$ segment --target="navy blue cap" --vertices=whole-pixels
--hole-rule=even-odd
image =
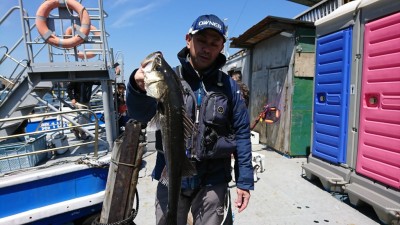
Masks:
[[[227,30],[225,25],[224,22],[215,15],[211,14],[207,15],[203,15],[198,17],[193,23],[188,32],[190,34],[194,34],[198,32],[199,31],[206,29],[213,29],[219,33],[224,39],[225,42],[227,38],[226,36]]]

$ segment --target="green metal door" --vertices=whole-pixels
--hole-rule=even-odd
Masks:
[[[291,120],[290,149],[290,156],[308,156],[310,149],[311,130],[312,108],[313,82],[313,78],[305,77],[294,77],[294,91],[293,96]]]

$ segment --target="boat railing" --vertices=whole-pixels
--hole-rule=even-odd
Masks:
[[[23,34],[14,44],[10,49],[6,46],[0,46],[0,49],[5,48],[5,53],[1,56],[0,60],[0,64],[3,64],[8,58],[11,62],[16,64],[16,66],[11,70],[10,75],[10,76],[6,78],[12,81],[6,88],[11,90],[14,86],[16,86],[18,79],[19,81],[22,75],[26,70],[28,62],[28,61],[27,57],[26,59],[19,60],[13,56],[13,52],[23,43]],[[24,15],[28,15],[27,11],[20,6],[15,6],[11,8],[10,8],[0,20],[0,27],[5,21],[9,20],[7,19],[11,20],[14,18],[10,18],[13,12],[18,10],[19,11]],[[29,27],[29,32],[30,32],[37,26],[34,24]],[[14,66],[10,63],[8,62],[5,64],[9,64],[10,69]],[[17,74],[17,76],[13,75]]]
[[[27,74],[24,74],[26,67],[27,66],[22,63],[27,60],[23,60],[19,61],[10,55],[9,54],[9,49],[5,46],[0,46],[0,49],[5,47],[5,52],[3,56],[3,57],[8,58],[15,62],[17,64],[16,65],[12,72],[10,77],[4,77],[0,75],[0,80],[1,82],[4,86],[3,90],[0,91],[0,96],[1,94],[2,98],[0,102],[0,107],[2,103],[9,95],[11,95],[13,90],[19,83],[22,79],[23,76],[27,76]],[[4,61],[1,58],[0,63],[1,65],[1,61]],[[22,70],[17,68],[22,67]],[[14,74],[18,74],[15,77]]]
[[[103,92],[102,98],[104,106],[104,117],[107,142],[111,150],[113,142],[116,138],[116,132],[114,108],[112,102],[112,88],[109,84],[116,80],[114,65],[113,49],[109,47],[107,38],[111,35],[107,33],[104,20],[108,15],[103,8],[103,0],[84,0],[78,1],[89,13],[91,28],[84,42],[78,45],[62,47],[53,45],[46,39],[47,33],[42,36],[39,32],[36,22],[37,9],[45,3],[26,0],[17,0],[19,5],[9,10],[0,20],[4,27],[8,28],[10,23],[15,23],[14,13],[19,11],[19,18],[21,26],[22,35],[16,33],[9,37],[11,43],[4,43],[5,47],[0,50],[0,63],[5,77],[14,83],[14,87],[1,93],[0,104],[4,107],[0,110],[1,118],[7,118],[9,114],[18,110],[19,105],[13,105],[14,99],[26,97],[35,87],[41,95],[45,90],[42,86],[36,87],[43,82],[52,82],[53,86],[56,82],[86,82],[99,81]],[[74,27],[80,25],[79,12],[72,11],[67,7],[58,7],[58,9],[52,9],[46,19],[48,27],[58,39],[66,39],[77,32]],[[66,35],[66,31],[72,29],[72,34]],[[100,102],[96,101],[96,109]],[[30,6],[25,8],[24,3]],[[12,90],[20,87],[19,90]]]
[[[103,61],[106,65],[107,57],[109,53],[104,22],[104,18],[108,16],[106,12],[103,9],[103,1],[101,0],[96,1],[80,1],[80,4],[88,11],[91,24],[90,31],[85,42],[78,46],[75,46],[71,48],[63,48],[58,46],[48,45],[47,41],[40,35],[36,29],[32,30],[28,25],[33,24],[33,28],[37,27],[35,23],[36,15],[31,16],[26,12],[21,12],[24,33],[22,37],[25,41],[27,53],[31,62],[30,66],[35,67],[35,63],[40,68],[42,62],[48,63],[49,61],[53,63],[62,63],[83,61],[87,62],[92,58],[96,58],[96,61]],[[58,8],[59,13],[56,14],[55,10],[50,12],[49,16],[46,19],[50,30],[59,38],[63,39],[72,37],[76,35],[74,27],[81,25],[76,23],[78,16],[72,10],[63,8]],[[42,55],[40,51],[44,49],[47,51]],[[20,0],[20,4],[23,9],[23,0]],[[66,64],[60,64],[63,66]]]
[[[103,9],[103,0],[93,1],[79,1],[89,13],[90,20],[92,25],[86,41],[78,46],[70,48],[64,48],[57,46],[49,45],[37,31],[36,16],[34,12],[26,10],[23,5],[24,0],[19,0],[19,6],[14,6],[3,15],[0,19],[0,25],[7,21],[15,20],[12,13],[20,11],[20,16],[22,28],[22,35],[16,38],[16,42],[8,46],[3,46],[7,48],[6,53],[0,56],[0,64],[7,60],[7,65],[10,69],[11,62],[23,67],[24,72],[28,66],[31,71],[55,71],[56,68],[60,68],[68,67],[69,71],[81,70],[81,65],[79,62],[85,62],[85,70],[105,70],[105,67],[110,67],[113,65],[112,58],[112,52],[108,45],[107,38],[108,35],[105,29],[104,18],[109,16]],[[74,36],[76,31],[70,28],[80,25],[76,21],[80,19],[76,14],[68,9],[60,8],[58,15],[55,10],[50,12],[47,18],[47,23],[49,27],[57,37],[62,39]],[[26,53],[26,58],[19,61],[13,53],[19,47],[25,48]],[[73,32],[70,34],[65,34],[68,29]],[[9,79],[18,71],[14,70]],[[70,62],[76,62],[75,64]]]
[[[0,157],[0,160],[5,160],[13,158],[26,156],[43,153],[52,152],[69,148],[74,147],[87,146],[85,145],[94,144],[93,156],[98,157],[99,132],[99,120],[96,115],[92,110],[84,109],[79,109],[75,110],[60,112],[55,112],[39,114],[34,114],[21,117],[17,117],[2,119],[0,119],[0,123],[9,122],[9,121],[18,120],[30,119],[37,118],[42,118],[54,116],[62,116],[63,114],[82,113],[87,113],[93,115],[94,122],[90,123],[80,124],[76,124],[68,125],[67,127],[63,126],[53,129],[41,130],[37,130],[30,132],[0,137],[0,141],[2,141],[13,138],[24,137],[31,135],[37,135],[50,133],[54,133],[60,131],[69,130],[73,128],[83,129],[86,133],[87,131],[82,127],[95,125],[94,134],[94,139],[90,141],[64,146],[45,149],[41,150],[37,150],[32,152],[22,153],[12,155],[8,155],[4,157]]]
[[[9,18],[9,17],[14,11],[19,10],[21,11],[21,7],[19,6],[14,6],[6,12],[4,16],[0,19],[0,27],[4,21]],[[19,41],[11,48],[10,52],[9,52],[7,47],[6,55],[5,53],[0,59],[0,64],[4,62],[4,61],[8,56],[10,59],[10,55],[7,53],[10,53],[22,42],[22,38],[24,37],[21,37]],[[25,14],[27,14],[27,12],[23,9],[22,8],[22,13]],[[17,62],[16,60],[11,57],[12,60]],[[4,47],[6,46],[1,46]]]

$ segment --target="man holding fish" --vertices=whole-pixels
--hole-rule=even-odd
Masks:
[[[231,173],[231,161],[233,156],[235,160],[235,176],[237,197],[234,204],[239,213],[247,207],[250,197],[250,190],[254,190],[253,170],[251,158],[250,123],[248,112],[239,88],[235,81],[220,70],[226,62],[226,57],[221,53],[226,39],[226,25],[216,16],[211,14],[198,17],[193,23],[185,37],[187,45],[177,54],[181,65],[173,69],[164,60],[161,52],[156,52],[149,55],[130,76],[127,92],[127,100],[128,112],[132,118],[146,124],[155,116],[159,129],[156,133],[156,144],[158,151],[156,164],[152,174],[154,179],[159,180],[156,196],[156,218],[157,224],[173,224],[186,225],[189,209],[193,216],[194,224],[221,224],[224,219],[225,199],[228,193],[228,183],[232,180]]]

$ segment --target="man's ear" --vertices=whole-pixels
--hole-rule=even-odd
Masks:
[[[186,34],[185,38],[186,42],[186,46],[189,50],[190,48],[190,42],[192,38],[192,35],[188,34]]]
[[[223,53],[224,47],[224,43],[221,47],[221,48],[220,52]]]

